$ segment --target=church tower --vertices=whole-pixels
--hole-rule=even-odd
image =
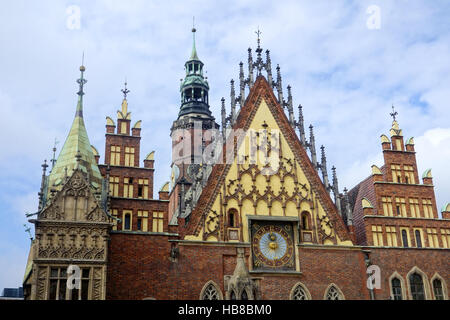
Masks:
[[[177,216],[189,215],[211,171],[211,165],[206,165],[204,154],[205,150],[219,135],[219,127],[211,113],[209,103],[209,85],[205,74],[203,62],[198,57],[195,40],[196,29],[192,27],[193,42],[191,55],[185,63],[185,77],[180,83],[181,106],[178,115],[171,128],[172,148],[171,180],[170,190],[169,221],[172,217],[174,224]],[[214,156],[212,153],[207,156]]]

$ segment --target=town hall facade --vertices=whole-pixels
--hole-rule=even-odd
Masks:
[[[185,65],[186,74],[180,85],[181,102],[179,112],[170,129],[172,144],[171,175],[168,182],[154,191],[155,152],[151,150],[151,141],[141,145],[142,122],[131,119],[127,98],[129,91],[125,85],[121,107],[116,117],[106,116],[104,163],[99,163],[100,153],[89,141],[83,118],[84,66],[80,66],[81,73],[75,117],[64,145],[49,173],[44,162],[37,214],[30,219],[35,228],[35,238],[31,244],[23,285],[26,300],[100,300],[104,299],[281,300],[369,300],[447,300],[450,278],[450,202],[438,212],[431,169],[419,176],[413,138],[405,139],[395,111],[388,135],[381,135],[381,151],[385,162],[368,168],[369,176],[351,189],[340,190],[335,166],[329,171],[324,146],[316,147],[313,126],[305,127],[302,106],[294,108],[290,85],[284,92],[280,67],[273,70],[269,50],[262,51],[259,36],[255,56],[249,48],[246,72],[241,61],[237,85],[232,79],[228,112],[223,98],[219,124],[209,108],[209,82],[204,74],[204,65],[196,53],[194,28],[192,53]],[[78,270],[79,287],[67,285],[74,265]]]

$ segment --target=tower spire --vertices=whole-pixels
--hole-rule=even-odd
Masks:
[[[193,38],[193,42],[191,55],[189,60],[199,60],[196,49],[195,36],[196,31],[195,24],[195,17],[193,17],[193,26],[191,32],[192,30]]]
[[[86,69],[83,63],[80,67],[81,77],[76,81],[79,84],[78,99],[75,116],[70,131],[48,178],[48,190],[58,190],[62,185],[65,179],[66,173],[66,168],[71,176],[72,169],[78,168],[89,176],[89,180],[94,187],[101,188],[103,178],[96,163],[89,140],[83,117],[83,102],[82,98],[84,94],[84,86],[87,81],[84,77],[84,73]],[[79,161],[74,157],[79,153]],[[83,60],[84,62],[84,53]]]

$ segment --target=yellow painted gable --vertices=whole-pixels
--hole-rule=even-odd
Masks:
[[[232,241],[238,241],[249,242],[249,218],[256,219],[261,218],[279,220],[300,221],[303,213],[308,213],[310,218],[314,242],[321,244],[333,244],[333,238],[339,245],[352,245],[352,241],[341,241],[334,230],[332,223],[325,210],[318,200],[318,196],[312,189],[310,184],[282,133],[265,100],[262,99],[247,132],[227,173],[225,180],[202,224],[202,230],[196,235],[186,235],[185,240],[196,240],[217,241],[222,238]],[[270,154],[264,146],[264,129],[270,135],[271,149]],[[229,225],[229,212],[237,212],[235,227]],[[250,151],[251,139],[255,139],[257,145],[260,150],[252,154]],[[239,238],[230,239],[229,231],[237,228]],[[268,168],[267,163],[272,164]],[[263,157],[265,151],[267,156]]]

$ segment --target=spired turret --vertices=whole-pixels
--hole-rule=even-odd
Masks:
[[[103,179],[96,162],[88,136],[83,117],[83,105],[84,85],[87,81],[84,77],[85,66],[80,66],[81,76],[77,81],[79,85],[78,98],[75,117],[68,135],[54,166],[49,176],[48,192],[59,190],[66,179],[70,177],[74,169],[78,168],[89,176],[90,183],[96,189],[101,190]]]
[[[196,115],[211,118],[211,112],[209,108],[209,85],[205,76],[204,77],[203,62],[198,57],[195,42],[195,35],[196,29],[192,28],[193,38],[193,43],[191,56],[185,64],[186,77],[182,81],[180,86],[181,98],[181,106],[178,117],[179,118],[189,115]]]

